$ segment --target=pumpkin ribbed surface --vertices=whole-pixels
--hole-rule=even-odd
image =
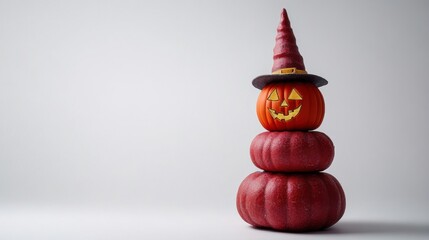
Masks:
[[[298,232],[318,230],[329,227],[336,223],[343,216],[345,209],[345,196],[342,188],[340,184],[332,175],[325,173],[305,173],[289,174],[262,172],[256,172],[249,175],[241,184],[238,191],[236,201],[237,209],[243,220],[256,227],[269,228],[284,231]]]
[[[325,133],[314,131],[309,132],[291,131],[285,131],[283,132],[264,132],[257,135],[253,140],[250,147],[250,153],[251,159],[255,166],[263,170],[278,172],[299,172],[322,171],[328,168],[332,163],[334,156],[334,145],[330,138]]]

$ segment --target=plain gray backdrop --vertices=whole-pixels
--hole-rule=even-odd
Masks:
[[[286,7],[308,72],[325,77],[330,83],[320,89],[325,98],[326,110],[324,121],[318,130],[330,136],[336,147],[334,163],[325,171],[334,175],[343,185],[347,199],[346,215],[382,214],[386,212],[419,214],[427,218],[429,211],[428,167],[429,102],[429,1],[205,1],[0,1],[0,205],[103,205],[178,208],[182,209],[205,208],[235,213],[235,195],[241,180],[258,169],[252,165],[249,155],[250,141],[264,130],[257,119],[255,105],[259,91],[250,84],[254,77],[270,73],[275,34],[282,8]]]

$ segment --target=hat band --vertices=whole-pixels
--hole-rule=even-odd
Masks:
[[[274,74],[306,74],[308,73],[304,70],[300,70],[295,68],[284,68],[277,70],[271,73]]]

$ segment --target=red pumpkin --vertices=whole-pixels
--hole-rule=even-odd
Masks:
[[[311,173],[289,174],[262,172],[256,172],[249,175],[241,184],[239,188],[236,200],[236,206],[241,217],[248,223],[256,227],[270,228],[276,230],[296,232],[319,230],[332,226],[341,218],[344,213],[346,204],[343,190],[340,184],[332,175],[325,173]]]
[[[334,156],[334,145],[330,138],[325,133],[314,131],[310,132],[292,131],[285,131],[283,132],[265,132],[258,135],[253,139],[250,148],[250,153],[251,159],[255,166],[266,171],[281,172],[299,172],[322,171],[328,168],[332,163]]]
[[[325,109],[324,100],[322,95],[318,88],[313,83],[297,82],[277,82],[266,85],[260,92],[257,102],[257,115],[262,126],[269,131],[312,130],[320,126],[323,120]]]

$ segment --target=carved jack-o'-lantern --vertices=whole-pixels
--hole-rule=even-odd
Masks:
[[[324,115],[324,100],[322,95],[316,86],[312,83],[290,82],[275,82],[265,86],[260,93],[257,103],[257,113],[259,120],[264,128],[270,131],[310,130],[315,129],[322,123]]]

